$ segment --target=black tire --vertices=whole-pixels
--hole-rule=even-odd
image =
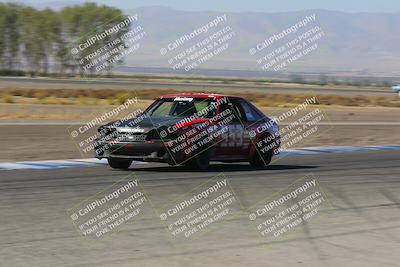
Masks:
[[[108,163],[111,168],[118,169],[129,169],[130,165],[132,164],[133,160],[129,159],[122,159],[108,158]]]
[[[186,166],[193,170],[200,171],[205,171],[209,168],[210,164],[211,149],[209,148],[195,156],[187,162]]]
[[[249,161],[251,166],[258,168],[266,168],[270,165],[274,152],[274,150],[273,149],[269,149],[266,152],[262,153],[262,151],[258,149],[256,149],[253,156]],[[263,140],[269,137],[271,137],[272,136],[268,134],[261,137],[260,140]],[[266,146],[270,146],[270,145],[274,144],[274,140],[271,140]]]

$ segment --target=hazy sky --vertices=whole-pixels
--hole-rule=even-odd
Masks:
[[[244,1],[240,0],[115,0],[111,1],[103,0],[92,2],[95,2],[113,6],[116,6],[121,9],[129,9],[137,7],[160,5],[166,6],[181,10],[202,10],[225,11],[231,11],[235,12],[246,11],[272,12],[281,11],[292,11],[308,9],[316,9],[318,8],[351,12],[400,12],[400,0],[248,0]],[[41,7],[45,6],[52,7],[57,7],[85,2],[85,1],[42,0],[10,1],[6,1],[0,0],[2,2],[21,2]]]

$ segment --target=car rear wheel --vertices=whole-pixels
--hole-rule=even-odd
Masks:
[[[118,159],[108,158],[108,163],[111,168],[118,169],[128,169],[132,163],[133,160],[129,159]]]
[[[274,153],[273,152],[273,148],[269,149],[264,150],[266,151],[261,150],[264,148],[273,147],[274,141],[271,137],[272,136],[268,134],[261,137],[260,140],[266,140],[271,139],[271,141],[267,141],[267,144],[263,145],[264,146],[260,149],[256,149],[253,156],[252,157],[249,162],[250,162],[251,166],[258,168],[264,168],[268,167],[271,162]]]

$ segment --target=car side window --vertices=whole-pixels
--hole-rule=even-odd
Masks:
[[[233,121],[237,122],[243,120],[243,114],[240,108],[239,109],[235,100],[230,99],[225,103],[221,104],[220,109],[220,113],[221,113],[228,109],[231,110],[231,114],[233,114],[235,115]]]
[[[240,99],[238,101],[243,111],[245,116],[245,120],[250,122],[254,122],[259,120],[262,119],[261,115],[252,107],[245,101]]]

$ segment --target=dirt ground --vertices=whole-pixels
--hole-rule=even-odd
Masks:
[[[112,110],[116,106],[78,105],[66,105],[12,104],[0,103],[0,122],[31,122],[35,121],[48,122],[59,122],[63,123],[74,122],[81,122],[90,120],[99,115]],[[317,106],[327,113],[331,121],[364,122],[396,122],[400,123],[400,108],[376,107],[355,107],[333,106]],[[266,115],[275,116],[289,110],[291,108],[275,108],[259,107]],[[149,100],[140,100],[138,103],[130,107],[130,110],[145,109],[153,101]]]

